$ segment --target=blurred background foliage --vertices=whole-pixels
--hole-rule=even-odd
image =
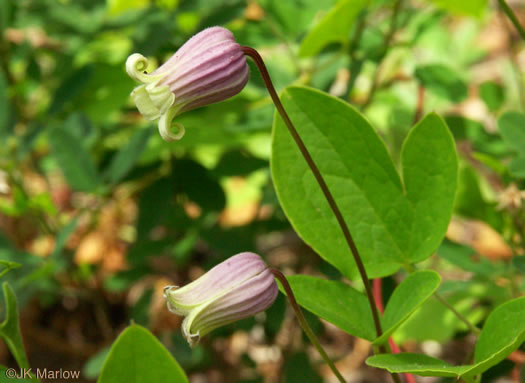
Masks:
[[[444,117],[456,140],[461,166],[455,214],[445,242],[427,263],[445,277],[441,290],[455,307],[475,323],[482,322],[492,307],[524,291],[524,280],[512,277],[525,271],[523,252],[523,192],[525,169],[522,113],[525,106],[525,45],[497,6],[486,0],[385,1],[279,0],[0,0],[0,260],[21,265],[3,276],[18,296],[22,330],[31,367],[80,369],[85,383],[97,378],[112,341],[131,321],[148,327],[164,343],[195,382],[321,382],[330,375],[302,336],[282,295],[267,313],[216,331],[191,351],[180,334],[180,318],[167,312],[162,295],[164,285],[182,285],[229,256],[242,251],[257,251],[273,266],[289,272],[340,278],[338,271],[321,260],[295,235],[278,203],[270,178],[269,163],[273,106],[254,65],[248,86],[232,100],[183,114],[177,120],[187,128],[185,139],[171,144],[162,141],[153,124],[143,120],[128,96],[135,84],[124,71],[126,56],[137,51],[160,64],[191,36],[208,26],[221,25],[231,29],[239,43],[257,48],[265,60],[278,91],[291,84],[310,85],[347,101],[362,111],[380,133],[396,162],[408,129],[426,113],[435,110]],[[408,351],[422,350],[461,363],[472,342],[462,323],[436,301],[428,301],[396,334],[396,340]],[[371,346],[308,314],[309,321],[343,371],[353,371],[354,382],[383,381],[385,374],[362,366]],[[525,354],[519,352],[493,369],[483,381],[519,375]],[[0,343],[0,364],[16,366],[5,345]],[[398,276],[386,278],[383,284],[386,300]],[[523,22],[525,2],[509,1]]]

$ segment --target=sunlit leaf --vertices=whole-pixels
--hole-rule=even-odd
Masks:
[[[282,94],[283,103],[330,189],[352,234],[370,277],[384,276],[392,273],[404,264],[420,261],[430,256],[439,245],[444,235],[450,219],[456,186],[457,162],[453,140],[446,126],[437,115],[431,114],[414,127],[407,138],[402,151],[403,185],[383,142],[367,121],[354,109],[346,103],[315,90],[298,87],[289,87]],[[272,151],[272,173],[278,197],[288,218],[300,236],[326,260],[351,279],[357,275],[353,258],[332,212],[310,170],[279,115],[275,115]]]
[[[433,3],[446,10],[454,14],[463,15],[467,15],[471,16],[480,17],[484,14],[488,1],[486,0],[464,0],[460,1],[450,0],[432,0]]]

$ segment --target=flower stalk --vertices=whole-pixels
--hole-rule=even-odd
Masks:
[[[276,92],[266,67],[262,58],[256,50],[250,47],[242,46],[241,48],[246,55],[253,59],[261,75],[271,97],[280,115],[297,145],[321,189],[341,229],[346,241],[355,261],[366,291],[367,296],[372,313],[377,336],[380,337],[382,332],[378,311],[366,271],[358,250],[347,225],[338,206],[317,166],[314,161],[300,136],[294,126],[284,108]]]
[[[341,383],[345,383],[345,380],[325,351],[322,347],[315,335],[308,324],[301,309],[296,300],[292,290],[285,276],[278,270],[272,268],[269,270],[279,281],[283,287],[300,325],[303,330],[311,342],[337,378]]]

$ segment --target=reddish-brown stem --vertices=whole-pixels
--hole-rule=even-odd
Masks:
[[[270,271],[281,284],[285,291],[289,301],[295,313],[299,323],[301,327],[319,353],[328,365],[334,374],[341,383],[345,383],[345,380],[337,369],[335,365],[328,356],[322,347],[317,338],[311,329],[306,320],[299,305],[296,300],[292,290],[286,278],[279,270],[271,268]]]
[[[418,89],[417,98],[417,104],[413,124],[414,125],[420,120],[423,114],[424,105],[424,101],[425,89],[422,85],[419,85]]]
[[[384,306],[382,296],[382,278],[378,278],[373,280],[373,291],[376,302],[379,310],[381,314],[384,314]],[[402,352],[400,349],[391,337],[389,339],[389,344],[393,354]],[[404,373],[404,376],[407,383],[417,383],[414,377],[412,374]]]
[[[283,106],[276,92],[266,67],[262,58],[256,50],[250,47],[242,47],[244,53],[253,59],[259,71],[277,110],[281,116],[300,151],[312,172],[324,195],[342,231],[342,233],[351,251],[364,285],[371,309],[376,331],[378,337],[382,335],[382,331],[378,312],[365,268],[355,243],[352,237],[348,227],[338,206],[325,181],[302,139],[295,128]]]

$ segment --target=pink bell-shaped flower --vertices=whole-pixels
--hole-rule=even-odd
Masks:
[[[169,310],[179,315],[185,316],[182,326],[183,334],[191,346],[197,344],[201,337],[219,327],[254,315],[265,310],[272,305],[278,293],[278,287],[272,273],[262,259],[256,253],[244,252],[231,257],[216,266],[196,280],[181,288],[174,286],[168,286],[163,290]]]
[[[204,30],[194,36],[189,40],[166,62],[150,74],[144,73],[149,63],[145,57],[137,53],[130,55],[126,62],[126,71],[134,79],[144,84],[133,90],[131,95],[139,111],[148,120],[159,120],[159,131],[164,140],[179,140],[184,134],[184,127],[178,123],[178,133],[170,132],[173,118],[183,112],[230,98],[241,91],[249,80],[249,69],[244,54],[240,45],[236,43],[233,34],[228,30],[221,27],[212,27]]]

